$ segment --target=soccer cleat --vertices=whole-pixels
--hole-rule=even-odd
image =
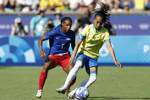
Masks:
[[[42,92],[42,90],[38,90],[36,96],[37,98],[41,98],[43,90]]]
[[[66,89],[65,93],[66,91],[66,95],[67,95],[71,92],[70,89]]]
[[[57,90],[56,88],[56,92],[60,93],[65,94],[66,90],[67,89],[62,88],[58,88]]]
[[[75,93],[71,92],[67,94],[68,99],[75,99]]]

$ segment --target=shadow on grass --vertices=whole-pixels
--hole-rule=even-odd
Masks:
[[[136,99],[145,100],[150,100],[150,97],[89,97],[89,100],[96,100],[100,99],[107,100],[116,100],[129,99],[134,99],[132,100]]]

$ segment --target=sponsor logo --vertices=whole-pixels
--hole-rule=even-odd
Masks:
[[[148,30],[150,27],[150,25],[148,24],[139,24],[139,28],[142,30]]]
[[[113,25],[114,29],[123,30],[129,30],[133,29],[133,26],[129,24],[117,24],[119,25],[115,24]]]

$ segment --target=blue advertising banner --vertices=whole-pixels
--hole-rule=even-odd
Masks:
[[[11,32],[12,28],[13,27],[15,18],[20,17],[22,20],[23,25],[27,26],[26,27],[26,32],[27,30],[29,37],[30,35],[30,22],[32,18],[33,17],[37,15],[1,15],[0,18],[0,35],[5,35],[9,36]],[[65,15],[71,17],[74,21],[77,17],[77,15]],[[46,15],[46,17],[53,19],[55,19],[55,16],[53,15]]]
[[[112,22],[113,27],[115,30],[117,35],[150,35],[150,15],[111,15],[110,21]],[[20,15],[22,16],[16,15],[1,15],[0,18],[0,35],[10,35],[11,30],[14,23],[14,19],[17,17],[21,17],[22,20],[24,25],[27,27],[26,29],[29,35],[30,35],[30,22],[33,16],[36,16],[34,15]],[[74,21],[77,17],[77,15],[66,15],[64,16],[68,16],[72,18],[73,20]],[[54,19],[55,19],[55,16],[53,15],[47,15],[47,17]]]
[[[121,63],[129,65],[150,65],[150,36],[115,36],[111,38],[112,45],[113,47],[117,58]],[[113,63],[112,57],[110,55],[108,50],[106,46],[106,44],[104,44],[100,51],[100,56],[98,60],[99,63]]]
[[[13,65],[17,65],[21,66],[26,65],[37,65],[35,66],[43,65],[44,61],[44,59],[40,58],[38,46],[38,41],[39,37],[25,37],[9,36],[11,37],[4,36],[0,36],[0,65],[9,65],[7,66]],[[150,65],[150,36],[115,36],[110,38],[117,58],[121,63],[131,65]],[[100,51],[100,56],[98,60],[99,64],[106,65],[110,64],[114,64],[114,63],[105,44],[104,44]],[[48,41],[43,41],[45,42],[44,45],[43,50],[44,48],[45,52],[48,52],[49,44],[48,46]]]
[[[112,15],[111,17],[111,21],[114,29],[116,30],[116,34],[119,35],[150,35],[150,20],[149,22],[150,18],[150,15]]]

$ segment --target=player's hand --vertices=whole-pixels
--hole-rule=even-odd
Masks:
[[[120,62],[115,62],[115,65],[120,67],[121,68],[122,68],[122,64],[121,66]]]
[[[72,58],[71,60],[70,58],[69,65],[73,67],[74,65]]]
[[[46,55],[44,51],[40,51],[40,56],[41,58],[45,58],[45,54]]]

